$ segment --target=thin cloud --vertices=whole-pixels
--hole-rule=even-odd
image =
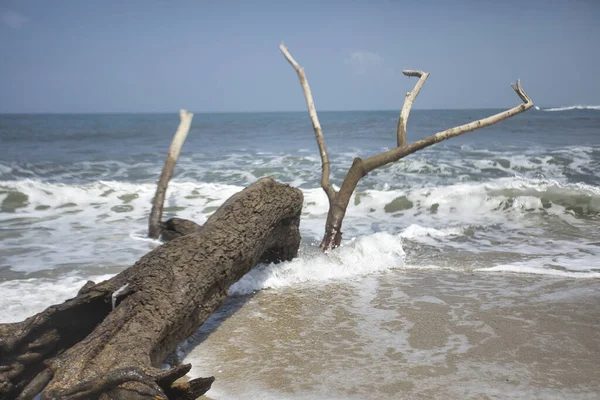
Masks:
[[[26,17],[19,13],[12,11],[7,11],[2,15],[1,20],[2,24],[12,29],[20,29],[28,20]]]
[[[355,73],[361,75],[371,71],[379,69],[384,63],[383,57],[376,53],[371,52],[367,51],[356,51],[351,53],[349,57],[344,60],[345,64],[350,66]]]

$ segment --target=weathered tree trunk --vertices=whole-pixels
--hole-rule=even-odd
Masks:
[[[301,191],[266,177],[227,200],[198,231],[161,245],[140,259],[136,264],[109,280],[98,284],[89,281],[75,298],[54,306],[20,323],[0,324],[0,399],[30,399],[43,389],[42,399],[193,399],[207,391],[214,378],[200,378],[182,386],[173,385],[174,381],[189,371],[191,365],[182,365],[167,371],[158,369],[165,358],[176,349],[177,344],[192,334],[226,298],[228,288],[260,261],[289,260],[297,254],[300,238],[298,226],[303,199]]]
[[[196,232],[201,229],[201,225],[189,220],[174,217],[162,223],[161,239],[166,242],[174,239],[178,237],[188,235]]]
[[[359,180],[373,170],[388,164],[395,162],[408,155],[439,142],[482,128],[489,126],[528,110],[534,106],[533,102],[525,93],[521,87],[519,81],[511,86],[523,103],[506,111],[466,124],[439,132],[424,139],[408,144],[406,138],[406,125],[413,104],[430,73],[416,70],[404,70],[403,75],[410,77],[418,77],[419,79],[412,91],[407,93],[399,118],[397,128],[397,146],[391,150],[365,159],[355,158],[345,178],[339,191],[335,190],[329,181],[330,165],[321,127],[312,95],[304,70],[294,59],[285,45],[281,44],[280,49],[286,59],[295,70],[299,78],[304,94],[321,157],[322,166],[321,185],[328,197],[330,205],[326,222],[325,231],[320,247],[324,251],[338,247],[341,243],[342,237],[342,225],[349,202]]]
[[[344,217],[352,195],[360,179],[366,174],[362,168],[362,160],[359,158],[355,158],[352,165],[345,178],[339,191],[335,192],[334,196],[330,201],[330,205],[327,217],[324,236],[319,247],[324,251],[338,247],[341,243],[342,237],[342,225]]]
[[[174,168],[181,150],[190,128],[193,114],[182,109],[180,112],[180,124],[173,138],[161,175],[157,184],[157,188],[152,207],[149,219],[149,237],[156,239],[160,236],[163,227],[161,223],[163,208],[168,184],[173,174]]]

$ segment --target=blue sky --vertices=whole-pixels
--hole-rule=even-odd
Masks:
[[[539,106],[600,104],[600,0],[544,1],[426,1],[215,1],[155,0],[134,1],[55,1],[1,0],[0,5],[0,112],[174,112],[182,107],[197,112],[305,110],[304,100],[296,75],[280,53],[277,45],[283,40],[307,73],[318,110],[400,109],[406,91],[416,82],[401,75],[402,69],[421,69],[432,73],[415,104],[415,108],[472,108],[509,107],[520,102],[508,84],[520,77],[525,90]]]

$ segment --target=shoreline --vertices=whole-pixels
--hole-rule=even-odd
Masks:
[[[248,298],[233,297],[182,348],[187,354],[183,362],[193,362],[192,376],[215,375],[217,379],[208,395],[216,399],[267,397],[291,399],[324,398],[441,398],[544,398],[592,399],[600,396],[600,379],[596,372],[600,355],[600,292],[595,279],[572,279],[516,274],[459,273],[441,270],[421,271],[393,270],[346,281],[317,286],[308,284],[281,289],[263,290]]]

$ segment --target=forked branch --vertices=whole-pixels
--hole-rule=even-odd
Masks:
[[[375,169],[400,159],[408,155],[442,141],[482,128],[487,127],[526,111],[534,106],[534,104],[521,87],[519,79],[515,84],[511,84],[512,88],[524,103],[500,113],[456,127],[451,128],[437,133],[426,138],[415,142],[403,147],[398,147],[378,155],[363,160],[363,167],[365,175]]]
[[[523,112],[533,107],[533,103],[520,86],[520,82],[511,85],[523,103],[506,111],[463,125],[445,130],[408,145],[406,138],[406,125],[413,104],[428,77],[429,73],[417,70],[403,70],[405,76],[419,78],[412,91],[407,93],[400,115],[397,128],[397,147],[386,152],[365,159],[355,158],[340,187],[339,191],[335,191],[329,182],[330,171],[328,158],[321,129],[308,83],[303,69],[293,58],[286,47],[281,43],[280,50],[296,71],[303,89],[321,155],[322,165],[322,176],[321,185],[327,194],[330,204],[323,238],[320,245],[321,249],[325,251],[338,247],[341,243],[342,237],[342,224],[350,200],[360,179],[375,169],[396,161],[410,154],[439,142],[471,131],[489,126]]]
[[[290,63],[297,73],[303,90],[307,106],[315,134],[316,140],[319,148],[322,164],[322,169],[321,186],[326,193],[330,202],[332,202],[335,197],[336,193],[329,181],[330,175],[330,165],[321,126],[318,117],[309,85],[303,68],[294,59],[285,45],[281,42],[280,49],[281,51],[289,63]]]
[[[523,90],[520,84],[520,80],[517,80],[515,84],[511,83],[511,86],[513,89],[525,104],[531,104],[530,109],[533,105],[533,102]]]
[[[411,92],[407,92],[398,122],[397,131],[397,146],[402,147],[406,145],[406,133],[407,121],[413,104],[421,89],[428,77],[430,73],[416,70],[403,70],[403,75],[410,77],[418,77],[419,79]]]

